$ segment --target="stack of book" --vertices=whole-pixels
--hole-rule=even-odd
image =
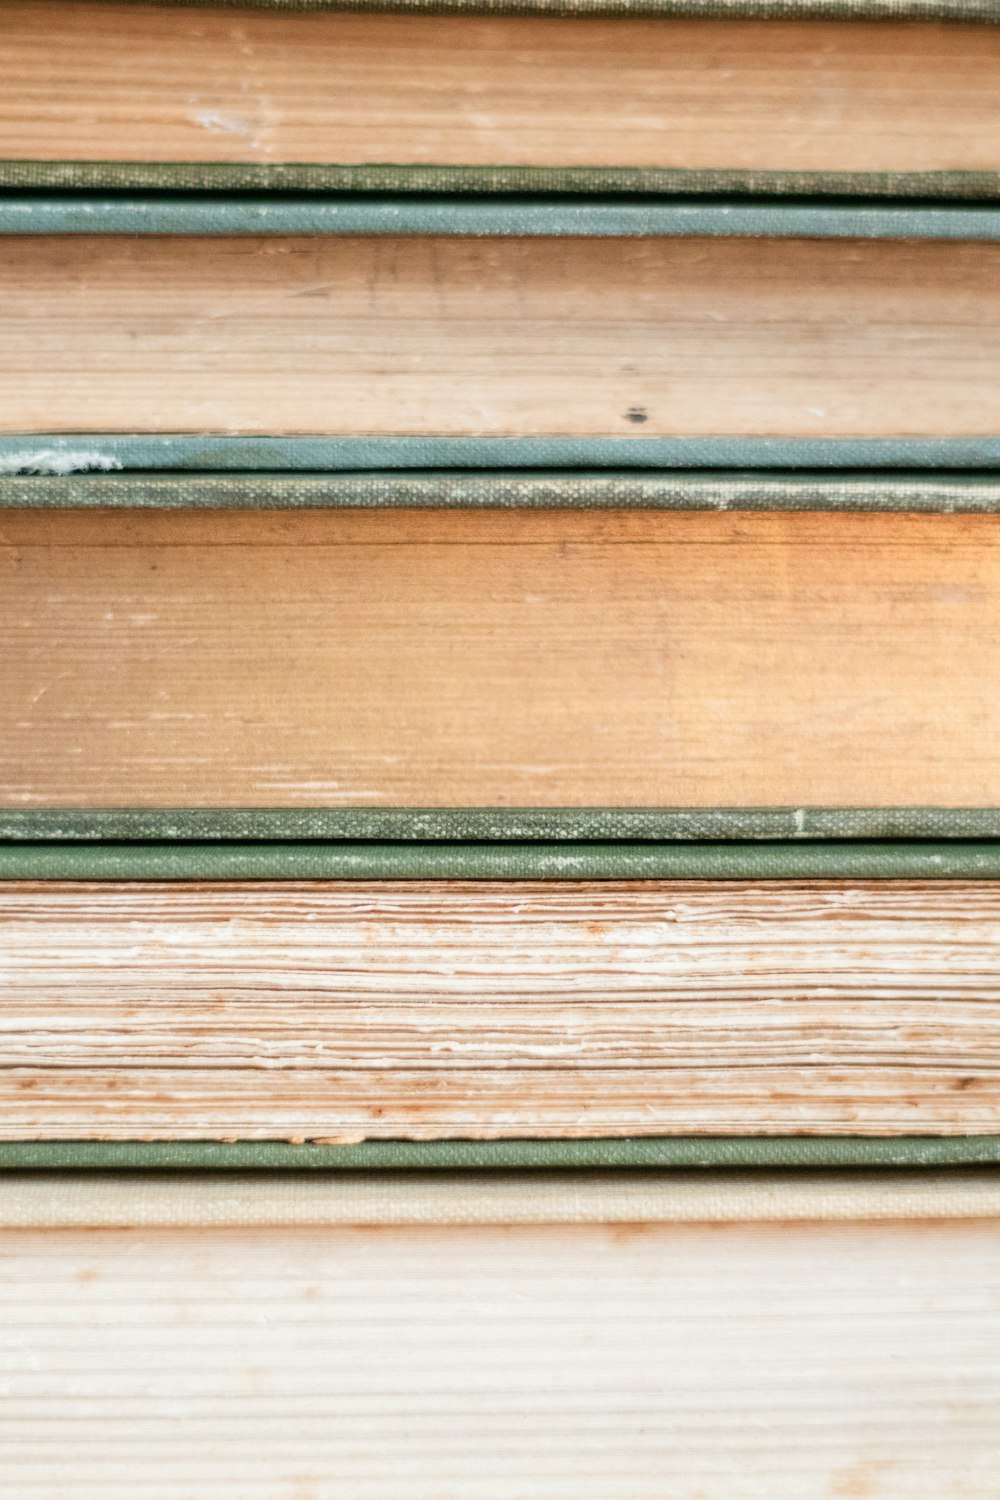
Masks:
[[[947,1499],[996,1493],[1000,1235],[1000,0],[443,0],[263,1],[3,0],[0,24],[0,1256],[0,1460],[12,1497],[261,1500],[692,1500]]]

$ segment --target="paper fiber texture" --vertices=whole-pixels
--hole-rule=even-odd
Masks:
[[[336,9],[347,11],[500,14],[679,16],[697,18],[821,19],[935,19],[945,21],[997,21],[1000,17],[999,0],[210,0],[226,7],[302,11]],[[151,0],[157,4],[204,5],[207,0]]]
[[[1000,1177],[994,1172],[952,1172],[906,1174],[798,1173],[648,1175],[619,1173],[568,1174],[434,1175],[326,1177],[230,1175],[220,1177],[22,1176],[5,1181],[0,1192],[0,1229],[167,1227],[311,1227],[332,1225],[458,1225],[642,1223],[829,1222],[1000,1218]]]
[[[917,1169],[1000,1165],[1000,1135],[967,1136],[855,1137],[790,1136],[723,1137],[701,1136],[565,1139],[436,1140],[373,1140],[341,1145],[280,1141],[58,1141],[0,1142],[0,1174],[55,1172],[282,1172],[286,1173],[574,1171],[610,1170],[645,1171],[712,1169],[716,1170]]]
[[[1000,237],[1000,207],[986,205],[945,207],[899,204],[812,204],[742,200],[714,202],[686,199],[568,198],[341,195],[135,195],[91,196],[0,193],[0,234],[261,236],[266,235],[369,235],[674,237],[705,236],[785,238],[914,239],[997,241]]]
[[[3,463],[18,461],[11,450],[0,462],[0,508],[224,509],[428,508],[441,509],[635,509],[721,511],[902,512],[929,514],[988,514],[1000,511],[1000,481],[991,474],[776,472],[677,471],[493,471],[399,471],[310,474],[122,473],[3,473]],[[34,450],[36,465],[58,468],[61,458],[73,459],[68,449]],[[20,464],[27,465],[33,457],[29,439],[24,442]],[[98,458],[105,442],[100,439],[90,458]]]
[[[1000,1265],[996,1218],[731,1222],[445,1224],[215,1226],[194,1212],[188,1225],[11,1229],[0,1238],[5,1404],[0,1446],[6,1495],[19,1500],[458,1500],[836,1500],[986,1500],[996,1494],[997,1410],[1000,1405]]]

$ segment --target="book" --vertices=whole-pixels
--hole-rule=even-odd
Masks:
[[[999,676],[1000,559],[994,513],[724,509],[538,508],[517,505],[532,483],[493,484],[514,506],[434,509],[435,484],[461,495],[461,480],[427,477],[415,489],[427,505],[269,509],[267,477],[254,480],[259,509],[30,507],[6,510],[0,573],[0,640],[6,687],[0,706],[0,805],[6,808],[452,808],[751,807],[792,809],[783,829],[806,835],[811,807],[991,808],[996,800],[1000,711],[987,685]],[[798,498],[839,492],[837,479],[798,477]],[[961,506],[963,480],[924,493]],[[23,486],[82,485],[83,480],[17,479]],[[669,479],[661,494],[683,501],[684,479]],[[970,480],[970,506],[994,493]],[[129,495],[128,474],[92,481],[118,484]],[[635,836],[606,823],[604,837]],[[335,495],[337,478],[316,482]]]
[[[492,881],[17,882],[0,885],[0,1137],[7,1141],[320,1141],[763,1135],[990,1135],[1000,1106],[1000,895],[995,881],[840,881],[808,882]]]
[[[0,45],[5,95],[0,127],[0,185],[20,187],[310,190],[819,193],[994,198],[1000,186],[1000,137],[993,103],[1000,41],[991,4],[793,5],[568,5],[464,5],[442,15],[420,6],[373,7],[180,5],[84,3],[79,0],[7,0]]]
[[[849,1495],[888,1500],[989,1493],[995,1476],[1000,814],[996,804],[995,597],[1000,139],[993,117],[997,0],[357,0],[352,14],[319,0],[204,5],[10,0],[0,39],[0,941],[0,1466],[17,1495],[396,1500]]]
[[[707,1500],[852,1494],[887,1500],[989,1493],[995,1468],[1000,1198],[991,1173],[673,1175],[669,1174],[365,1180],[236,1177],[30,1178],[7,1180],[0,1209],[0,1306],[6,1332],[0,1360],[7,1389],[0,1426],[0,1455],[11,1491],[78,1500],[125,1489],[130,1495],[325,1496],[342,1490],[383,1500],[425,1500],[448,1492],[511,1500],[547,1495],[603,1500],[611,1493],[649,1500],[700,1493]]]
[[[574,464],[589,462],[587,445],[616,440],[739,438],[795,440],[807,465],[811,442],[977,440],[997,434],[1000,406],[993,376],[1000,338],[1000,209],[909,210],[904,224],[890,210],[818,209],[804,222],[793,207],[750,208],[744,225],[722,204],[697,209],[695,221],[681,208],[614,204],[590,223],[571,205],[401,204],[357,204],[187,205],[172,199],[143,204],[25,201],[10,206],[0,259],[5,294],[0,314],[0,428],[7,435],[112,433],[575,440]],[[99,233],[67,232],[67,216]],[[439,230],[400,232],[422,222]]]

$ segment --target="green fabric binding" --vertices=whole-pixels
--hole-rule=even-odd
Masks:
[[[297,192],[407,194],[568,194],[822,196],[904,199],[990,200],[1000,196],[1000,170],[826,171],[649,167],[591,167],[405,164],[150,162],[1,159],[0,189],[89,192]]]
[[[293,879],[364,880],[454,879],[487,880],[620,880],[643,879],[704,880],[851,879],[1000,880],[1000,841],[955,841],[719,842],[406,843],[342,842],[144,843],[8,843],[0,845],[0,880],[270,880]]]
[[[18,843],[116,844],[250,842],[257,844],[348,841],[380,844],[403,843],[640,843],[777,841],[1000,840],[1000,808],[897,807],[874,808],[398,808],[350,807],[346,808],[202,808],[0,809],[0,840]]]
[[[697,471],[619,472],[413,472],[219,475],[207,473],[26,475],[0,474],[0,508],[255,509],[358,508],[513,509],[627,509],[721,511],[992,513],[1000,512],[1000,478],[978,474],[864,474]]]
[[[60,1141],[0,1142],[0,1173],[52,1171],[389,1171],[746,1168],[867,1169],[1000,1165],[1000,1134],[959,1137],[649,1137],[574,1139],[441,1140],[437,1141],[373,1140],[347,1145],[261,1141],[224,1142],[202,1141]]]
[[[563,198],[354,195],[115,195],[106,197],[0,193],[0,234],[163,235],[375,235],[672,237],[705,236],[750,237],[893,238],[995,241],[1000,239],[1000,207],[851,203],[808,203],[737,199],[714,201],[660,198]]]
[[[331,485],[334,472],[379,470],[374,495],[388,494],[389,470],[535,470],[539,469],[614,470],[890,470],[892,486],[915,480],[905,470],[1000,470],[1000,436],[894,438],[666,437],[437,437],[244,436],[121,434],[0,434],[0,478],[141,471],[144,480],[156,471],[173,470],[170,480],[186,497],[191,473],[248,473],[259,497],[274,475],[282,483],[308,470],[313,485]],[[755,474],[705,475],[703,483],[754,485]],[[883,477],[853,475],[847,482],[883,492]],[[572,475],[573,483],[599,485],[627,475]],[[946,484],[980,484],[974,477],[953,473],[941,477]],[[9,488],[13,503],[47,491]],[[553,496],[569,476],[548,476]],[[804,472],[803,482],[821,484],[816,472]],[[449,475],[452,487],[465,483],[465,475]],[[660,475],[652,483],[670,485],[670,475]],[[919,508],[939,509],[935,501]]]

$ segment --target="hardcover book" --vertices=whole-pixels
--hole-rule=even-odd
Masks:
[[[927,1500],[990,1493],[995,1475],[1000,1199],[989,1173],[821,1175],[620,1175],[415,1179],[22,1178],[6,1183],[0,1210],[0,1368],[7,1390],[0,1419],[0,1460],[11,1493],[77,1500],[106,1495],[324,1500],[343,1489],[372,1500],[433,1500],[446,1492],[496,1500],[604,1500],[610,1494],[653,1500],[866,1495],[871,1500]]]
[[[11,883],[0,887],[0,1138],[7,1141],[371,1141],[515,1138],[562,1140],[688,1136],[989,1135],[1000,1109],[1000,895],[994,882],[668,882],[341,882],[137,883]]]
[[[988,685],[1000,676],[1000,583],[993,481],[865,480],[875,510],[739,510],[741,491],[816,506],[845,496],[837,479],[645,478],[640,482],[500,476],[468,483],[494,505],[435,507],[439,492],[461,500],[461,479],[383,475],[369,479],[249,480],[257,505],[240,507],[244,480],[142,479],[143,494],[166,505],[128,509],[132,478],[11,479],[0,493],[123,498],[113,506],[26,506],[6,511],[0,570],[0,639],[7,689],[0,702],[0,805],[12,811],[60,807],[465,808],[722,807],[801,808],[782,828],[804,834],[810,807],[992,807],[1000,774],[1000,706]],[[918,492],[941,509],[920,515],[890,509]],[[357,494],[416,499],[412,507],[354,504]],[[326,507],[270,508],[318,489]],[[202,492],[226,500],[224,507],[195,508]],[[533,495],[555,497],[554,507],[519,503]],[[576,494],[596,502],[584,510],[566,504]],[[687,494],[711,509],[681,509]]]
[[[1000,399],[993,376],[1000,350],[1000,208],[918,209],[618,203],[368,200],[37,199],[0,200],[0,430],[5,434],[172,434],[459,440],[532,439],[563,444],[571,465],[670,461],[670,443],[726,438],[797,442],[799,463],[822,463],[813,444],[893,442],[898,465],[917,462],[906,443],[951,442],[950,464],[1000,430]],[[6,464],[29,466],[42,443],[7,445]],[[80,448],[101,462],[102,444],[85,441]]]
[[[299,190],[820,193],[969,198],[995,196],[1000,185],[1000,133],[994,101],[1000,42],[992,0],[874,3],[634,3],[467,3],[201,5],[94,3],[88,0],[6,0],[0,47],[5,96],[0,125],[0,184],[14,187]]]

